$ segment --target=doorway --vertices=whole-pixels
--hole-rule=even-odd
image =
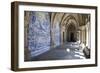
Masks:
[[[68,35],[66,35],[67,41],[68,42],[76,42],[76,36],[77,38],[76,32],[76,28],[74,24],[70,24],[68,27],[66,34]]]
[[[74,42],[74,33],[72,31],[70,34],[70,41]]]

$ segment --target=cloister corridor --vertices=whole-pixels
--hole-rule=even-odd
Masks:
[[[28,11],[24,11],[24,61],[33,61],[50,60],[64,60],[81,59],[85,59],[90,58],[91,42],[90,44],[91,40],[90,34],[91,36],[91,31],[90,14],[71,13],[55,12],[50,12]]]

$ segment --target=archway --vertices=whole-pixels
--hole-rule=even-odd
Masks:
[[[76,42],[77,41],[77,37],[76,28],[74,24],[69,24],[67,30],[66,34],[67,42]]]
[[[61,22],[61,43],[63,44],[67,42],[74,42],[78,41],[78,36],[79,36],[77,31],[79,27],[78,16],[77,14],[67,14],[63,19]]]

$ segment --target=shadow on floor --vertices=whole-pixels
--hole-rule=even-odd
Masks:
[[[80,45],[74,42],[68,42],[64,44],[51,49],[48,51],[42,54],[35,57],[32,57],[30,61],[44,61],[47,60],[45,61],[50,60],[67,60],[80,59],[85,59],[82,49],[78,46]]]

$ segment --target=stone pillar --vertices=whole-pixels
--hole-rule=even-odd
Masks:
[[[89,26],[88,31],[88,47],[91,48],[91,33],[90,22],[88,22],[88,28]]]

